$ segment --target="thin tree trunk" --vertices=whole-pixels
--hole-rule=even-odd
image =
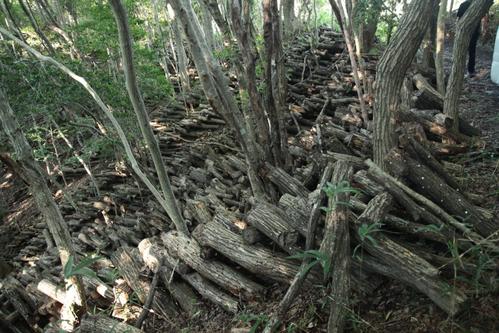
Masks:
[[[208,45],[212,50],[214,49],[214,45],[212,17],[209,10],[208,6],[206,6],[201,0],[200,3],[202,17],[201,17],[203,29],[206,39]]]
[[[7,22],[8,22],[8,25],[11,25],[11,29],[17,36],[19,38],[25,42],[24,36],[23,36],[18,24],[17,23],[14,16],[13,16],[9,6],[8,0],[4,0],[0,2],[0,10],[3,12]]]
[[[272,156],[274,160],[273,165],[285,168],[287,164],[287,136],[283,118],[286,96],[287,84],[284,76],[282,44],[281,44],[278,7],[277,0],[263,0],[263,29],[265,49],[265,80],[266,82],[265,103],[270,122],[270,133],[271,137],[270,144],[272,148]]]
[[[63,218],[61,213],[46,182],[46,177],[32,155],[32,150],[16,119],[13,111],[7,101],[3,91],[0,88],[0,118],[4,131],[7,135],[11,144],[15,151],[20,170],[17,170],[29,186],[33,197],[38,208],[45,218],[46,223],[57,246],[62,265],[65,266],[68,261],[71,256],[76,264],[76,254],[71,241],[71,236],[67,225]],[[85,294],[81,279],[78,276],[66,277],[66,297],[61,314],[62,323],[61,328],[68,331],[72,331],[75,327],[86,310],[86,305]]]
[[[19,3],[23,11],[29,19],[30,23],[37,34],[41,39],[43,43],[51,55],[55,55],[55,51],[52,45],[38,25],[31,11],[22,0],[18,0]]]
[[[285,41],[289,40],[293,35],[296,29],[295,28],[295,23],[296,19],[295,12],[295,0],[282,0],[283,18],[283,34]]]
[[[445,81],[444,62],[445,40],[445,24],[447,16],[447,0],[441,0],[439,12],[438,17],[436,37],[435,65],[436,71],[437,85],[437,89],[442,96],[446,95],[445,94]]]
[[[160,185],[166,202],[167,212],[178,231],[188,235],[189,233],[187,226],[180,213],[167,173],[166,167],[162,158],[158,143],[153,133],[143,99],[138,86],[133,61],[132,43],[126,11],[120,0],[110,0],[111,4],[118,28],[123,65],[128,93],[138,120],[141,131],[148,147],[158,176]]]
[[[453,62],[444,100],[444,113],[454,120],[452,128],[456,133],[459,129],[459,123],[458,119],[459,113],[459,98],[462,91],[467,54],[468,47],[473,33],[479,24],[481,19],[492,5],[494,0],[474,0],[467,10],[463,17],[459,19],[456,28],[456,34],[453,49],[452,58]]]
[[[437,0],[420,0],[413,1],[401,20],[397,30],[380,60],[377,67],[377,80],[375,96],[374,125],[374,133],[373,137],[374,143],[374,162],[384,169],[383,160],[384,156],[396,145],[395,124],[396,114],[398,111],[400,92],[405,74],[412,62],[424,36],[426,28],[430,22],[432,10],[435,10]]]
[[[367,127],[369,120],[367,109],[364,101],[363,90],[359,76],[359,67],[357,63],[355,51],[353,46],[352,33],[353,29],[352,28],[350,14],[347,18],[347,11],[346,13],[347,5],[344,0],[335,0],[337,1],[341,1],[340,3],[336,3],[336,8],[338,9],[340,17],[342,24],[342,29],[351,62],[353,75],[356,87],[357,87],[357,93],[359,100],[363,121],[366,127]]]

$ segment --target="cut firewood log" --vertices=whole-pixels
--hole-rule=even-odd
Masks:
[[[447,246],[448,240],[454,238],[454,233],[452,229],[443,224],[436,226],[428,227],[428,225],[422,224],[404,219],[394,215],[388,214],[384,218],[383,223],[391,228],[401,231],[408,234],[412,234],[418,237],[440,243]],[[356,198],[352,198],[350,201],[352,209],[357,213],[362,213],[368,206]],[[469,242],[460,241],[459,244],[460,248],[469,249]]]
[[[259,297],[262,293],[264,289],[262,286],[246,277],[241,273],[223,263],[212,260],[206,260],[201,257],[202,250],[197,241],[175,231],[161,234],[161,238],[169,253],[174,257],[181,258],[184,262],[206,278],[219,285],[233,294],[244,299],[251,300]]]
[[[328,331],[341,332],[344,326],[346,310],[349,306],[350,282],[350,251],[349,220],[350,210],[347,203],[350,201],[350,194],[346,192],[336,194],[328,199],[328,212],[326,216],[324,236],[319,250],[330,260],[330,270],[327,277],[330,282],[330,295],[331,299],[328,323]],[[334,167],[331,183],[338,184],[345,182],[350,183],[353,173],[352,167],[346,162],[342,161],[337,161]]]
[[[37,290],[54,300],[62,304],[64,304],[66,297],[66,292],[64,287],[59,286],[52,282],[46,279],[42,279],[37,285]]]
[[[249,213],[246,219],[250,226],[252,226],[256,228],[279,245],[283,250],[291,254],[296,253],[297,247],[298,233],[293,226],[289,224],[295,220],[289,218],[283,210],[277,207],[264,202],[258,202],[254,208]]]
[[[406,176],[410,182],[414,185],[418,192],[422,193],[450,213],[469,224],[473,225],[474,229],[481,235],[486,237],[499,230],[499,222],[487,218],[459,192],[450,186],[441,178],[426,166],[399,152],[393,151],[387,157],[387,161],[388,165],[397,165],[401,168],[403,166],[407,168]]]
[[[470,142],[471,138],[468,136],[458,132],[452,131],[452,129],[445,127],[434,120],[428,120],[425,115],[421,113],[417,110],[412,109],[408,111],[402,110],[397,115],[400,121],[409,123],[414,122],[420,124],[424,129],[428,136],[433,135],[433,138],[443,140],[450,140],[456,143],[464,143],[468,144]]]
[[[364,237],[359,233],[354,233],[356,237],[363,247],[381,263],[384,269],[375,269],[376,272],[404,282],[413,286],[421,292],[425,294],[440,307],[447,312],[452,315],[456,314],[459,310],[461,305],[466,299],[464,295],[459,290],[452,294],[447,293],[444,282],[438,278],[438,270],[425,260],[387,237],[378,231],[375,231]],[[355,222],[357,226],[366,225],[372,225],[384,219],[390,208],[392,203],[392,197],[385,192],[378,195],[370,201],[366,209],[358,218]]]
[[[245,243],[250,245],[258,243],[264,240],[265,236],[256,228],[252,226],[248,226],[242,230],[241,235]]]
[[[455,178],[447,172],[442,164],[434,157],[430,151],[429,151],[417,141],[413,139],[409,139],[411,145],[415,152],[417,156],[414,156],[424,163],[432,170],[438,175],[444,179],[448,185],[457,190],[462,192],[461,186]]]
[[[137,249],[133,248],[122,247],[115,251],[111,257],[111,259],[116,268],[118,268],[123,277],[127,283],[134,291],[137,295],[139,300],[143,305],[146,300],[150,288],[150,284],[140,278],[141,269],[143,264]],[[172,318],[178,315],[178,311],[175,305],[169,297],[162,292],[156,291],[153,301],[153,309],[155,313],[165,318]]]
[[[160,272],[164,283],[169,286],[172,295],[183,309],[190,314],[195,314],[197,311],[198,297],[192,292],[188,286],[184,286],[183,283],[172,280],[172,273],[176,272],[195,290],[204,298],[231,313],[237,313],[238,309],[238,300],[220,289],[214,284],[209,281],[196,272],[180,271],[177,270],[178,264],[178,260],[173,258],[160,243],[158,239],[145,239],[139,244],[139,248],[147,265],[151,267],[156,267],[160,261],[163,261],[170,271]]]
[[[417,89],[415,106],[420,109],[434,109],[436,108],[442,110],[443,108],[443,96],[434,88],[431,85],[421,74],[417,74],[413,76],[413,82]]]
[[[196,219],[198,223],[206,223],[212,220],[212,216],[205,202],[188,199],[187,201],[186,199],[186,206],[189,211],[192,215]]]
[[[191,316],[195,313],[198,302],[197,296],[189,286],[183,282],[173,279],[174,271],[169,266],[173,260],[169,260],[168,262],[165,262],[165,266],[162,266],[159,272],[161,280],[177,303],[179,304],[181,308]],[[159,267],[159,263],[167,256],[162,252],[166,252],[159,244],[159,240],[151,239],[144,239],[139,243],[138,247],[144,261],[151,271],[157,271]]]
[[[117,333],[142,333],[143,331],[135,327],[108,317],[97,315],[87,315],[82,318],[82,320],[79,328],[79,332],[84,333],[106,333],[110,332]]]
[[[233,261],[255,274],[264,276],[277,281],[289,283],[298,270],[299,266],[291,261],[286,259],[285,256],[268,250],[262,246],[247,244],[242,237],[231,231],[223,225],[213,221],[205,225],[200,225],[194,230],[193,235],[199,242],[203,246],[207,246],[213,248]]]
[[[266,163],[265,166],[268,171],[266,176],[269,180],[278,187],[282,194],[287,193],[291,194],[296,196],[307,197],[310,191],[300,182],[294,178],[281,168],[275,167],[268,163]]]
[[[4,284],[1,289],[2,289],[3,295],[15,310],[18,315],[23,318],[25,322],[29,324],[33,329],[35,325],[37,318],[34,314],[36,309],[36,305],[33,299],[30,295],[26,293],[25,289],[19,281],[11,277],[4,280]]]
[[[309,218],[311,208],[309,207],[305,198],[297,197],[287,193],[282,195],[279,201],[278,206],[288,215],[290,219],[290,223],[302,236],[307,237],[307,222]]]

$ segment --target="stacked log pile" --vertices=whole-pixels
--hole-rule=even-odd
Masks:
[[[192,238],[172,230],[171,221],[142,186],[126,171],[114,170],[113,165],[97,168],[94,175],[102,196],[96,197],[89,178],[83,172],[69,176],[82,179],[71,195],[74,206],[64,200],[60,205],[80,255],[97,252],[104,257],[93,265],[99,279],[84,278],[93,302],[103,307],[114,304],[113,316],[133,323],[141,309],[128,302],[134,293],[144,305],[151,290],[156,290],[150,307],[157,318],[170,320],[180,315],[193,316],[203,298],[230,313],[237,313],[246,304],[264,300],[268,289],[277,284],[282,288],[295,285],[304,271],[298,256],[308,249],[317,249],[327,256],[332,269],[325,277],[318,265],[313,268],[304,282],[308,286],[324,283],[330,296],[339,301],[331,306],[331,319],[340,320],[352,292],[368,295],[385,279],[397,280],[421,292],[451,316],[457,314],[468,297],[462,287],[450,284],[455,270],[471,278],[477,269],[476,263],[451,255],[478,248],[486,253],[499,253],[497,238],[499,223],[492,213],[477,206],[481,198],[466,193],[458,180],[450,176],[439,157],[469,149],[477,132],[462,120],[462,133],[451,132],[452,120],[442,115],[438,95],[428,80],[411,72],[404,89],[406,107],[401,112],[400,145],[386,157],[387,173],[370,162],[372,139],[369,131],[361,127],[360,112],[341,35],[323,28],[317,47],[311,47],[307,40],[298,38],[288,51],[290,113],[289,117],[290,151],[295,158],[293,175],[267,164],[263,175],[280,195],[277,202],[261,202],[252,197],[244,158],[230,140],[222,119],[193,94],[189,101],[190,109],[179,105],[153,109],[151,116],[183,215],[192,232]],[[61,298],[57,291],[62,284],[61,268],[53,243],[41,222],[29,229],[31,239],[17,258],[26,262],[24,271],[19,270],[15,278],[35,299],[30,305],[41,315],[55,315]],[[160,280],[158,288],[143,272],[154,272]],[[102,328],[114,325],[111,319],[94,319]],[[323,198],[321,176],[329,185],[328,199]],[[89,320],[82,322],[82,331],[92,331]],[[367,69],[372,73],[374,66],[368,62]],[[19,318],[24,310],[15,308]],[[327,212],[319,214],[321,206]]]

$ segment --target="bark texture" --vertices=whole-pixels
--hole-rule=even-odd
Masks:
[[[374,124],[374,162],[383,167],[383,158],[389,150],[396,145],[395,128],[396,117],[399,107],[399,97],[405,73],[411,64],[425,34],[425,28],[429,25],[431,18],[431,12],[436,9],[437,0],[423,0],[412,2],[400,22],[399,27],[382,56],[377,66],[377,79],[375,97]]]

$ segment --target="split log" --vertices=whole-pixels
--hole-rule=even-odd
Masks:
[[[111,259],[116,268],[118,268],[121,274],[129,286],[133,289],[141,303],[144,304],[150,289],[150,284],[140,278],[140,273],[142,265],[139,253],[137,249],[123,247],[120,248],[112,254]],[[178,311],[174,303],[164,293],[156,292],[153,301],[153,309],[155,313],[164,318],[173,318],[178,315]]]
[[[79,328],[79,332],[84,333],[107,333],[111,332],[116,333],[143,333],[142,330],[127,324],[108,317],[89,315],[85,315],[82,320]]]
[[[237,299],[221,290],[204,278],[197,272],[188,272],[184,271],[180,272],[176,270],[177,264],[177,260],[170,256],[157,239],[145,239],[139,245],[139,249],[147,265],[152,269],[156,268],[160,261],[163,261],[169,270],[164,269],[160,272],[160,276],[172,295],[177,301],[183,310],[192,315],[197,312],[198,297],[193,292],[190,287],[182,282],[178,282],[173,279],[173,273],[176,272],[188,283],[203,297],[215,304],[220,306],[225,310],[231,313],[237,313],[238,309],[238,303]]]
[[[297,249],[298,232],[290,224],[293,220],[289,218],[283,210],[277,207],[264,202],[258,202],[254,208],[249,213],[246,219],[248,223],[256,228],[279,245],[283,250],[291,254],[296,253]]]
[[[459,311],[461,304],[466,300],[465,295],[458,291],[453,294],[449,294],[445,289],[443,281],[438,278],[438,270],[425,260],[387,237],[383,234],[375,231],[369,234],[369,238],[355,233],[357,238],[368,252],[375,256],[382,265],[374,270],[377,272],[401,281],[413,286],[421,292],[425,294],[440,307],[452,316]],[[356,224],[359,226],[363,224],[371,225],[383,220],[391,207],[392,197],[385,192],[377,196],[370,201],[366,209],[357,219]],[[382,266],[383,269],[378,269]]]
[[[182,259],[188,265],[205,277],[237,296],[247,300],[251,300],[259,297],[262,293],[264,288],[260,285],[244,276],[243,274],[220,262],[210,260],[206,260],[201,257],[201,248],[197,241],[175,231],[161,234],[161,238],[168,251],[171,255]]]
[[[345,315],[349,306],[350,282],[350,252],[349,219],[350,211],[347,204],[350,200],[350,196],[348,192],[345,192],[336,194],[328,199],[328,207],[330,210],[326,215],[324,236],[320,248],[321,252],[330,259],[330,270],[326,279],[331,279],[330,284],[330,296],[332,300],[330,304],[330,310],[328,322],[328,331],[342,332],[345,320]],[[345,182],[349,183],[353,175],[353,169],[347,162],[339,161],[335,165],[333,175],[331,181],[334,184]]]

